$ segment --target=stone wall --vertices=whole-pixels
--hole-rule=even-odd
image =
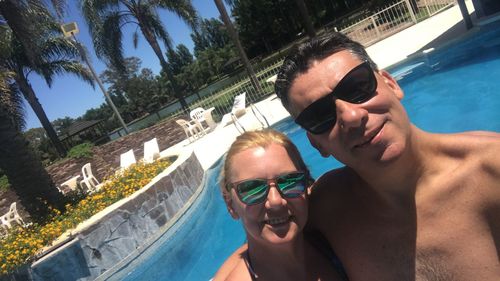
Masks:
[[[62,247],[44,257],[33,265],[31,271],[34,280],[92,280],[126,257],[153,236],[166,229],[162,229],[169,221],[185,204],[191,197],[197,189],[201,187],[204,171],[193,152],[185,161],[169,174],[158,179],[150,186],[145,187],[138,195],[133,197],[76,235],[74,239]]]

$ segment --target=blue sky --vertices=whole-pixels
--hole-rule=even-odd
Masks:
[[[51,88],[48,87],[43,79],[35,74],[30,74],[29,79],[42,106],[50,121],[67,116],[75,118],[84,114],[88,109],[97,107],[105,101],[104,96],[97,86],[97,84],[95,90],[88,84],[71,75],[61,75],[55,78]],[[138,48],[134,50],[131,35],[136,28],[132,24],[125,27],[123,40],[124,54],[126,57],[133,56],[139,57],[142,61],[141,67],[146,67],[152,69],[154,73],[158,74],[161,68],[158,59],[142,36],[140,36]],[[85,45],[90,54],[93,65],[97,73],[99,74],[105,70],[105,64],[96,57],[94,51],[89,32],[78,6],[79,1],[73,0],[68,1],[69,9],[66,22],[76,21],[80,30],[77,39]],[[160,16],[169,33],[175,45],[182,43],[192,51],[193,43],[190,37],[191,31],[184,22],[179,19],[176,15],[167,11],[160,11]],[[218,18],[219,14],[217,8],[212,0],[192,0],[193,4],[202,18],[209,18],[214,17]],[[29,105],[25,102],[26,120],[26,129],[41,127],[41,124]]]

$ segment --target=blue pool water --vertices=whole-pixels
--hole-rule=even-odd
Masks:
[[[390,70],[405,91],[404,104],[413,123],[425,130],[435,132],[455,132],[469,130],[481,130],[500,131],[500,21],[486,26],[457,42],[425,55],[415,57],[398,65]],[[206,187],[194,205],[170,231],[175,233],[161,238],[149,249],[129,266],[114,277],[121,280],[209,280],[222,263],[245,239],[242,227],[228,215],[217,186],[217,176],[221,166],[219,162],[206,176]],[[296,143],[315,177],[330,169],[342,166],[336,160],[323,158],[309,146],[304,131],[289,120],[284,120],[273,127],[284,132]]]

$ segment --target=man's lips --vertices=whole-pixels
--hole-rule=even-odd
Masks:
[[[380,126],[373,130],[369,132],[362,138],[355,143],[352,147],[352,149],[362,148],[363,147],[368,145],[379,135],[383,128],[385,124],[385,122],[380,125]]]

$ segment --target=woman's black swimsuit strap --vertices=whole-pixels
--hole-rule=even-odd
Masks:
[[[319,232],[315,230],[308,229],[307,231],[304,231],[304,235],[307,241],[317,248],[332,264],[339,274],[343,281],[349,281],[348,277],[342,264],[340,260],[335,253],[329,244],[328,240]]]

